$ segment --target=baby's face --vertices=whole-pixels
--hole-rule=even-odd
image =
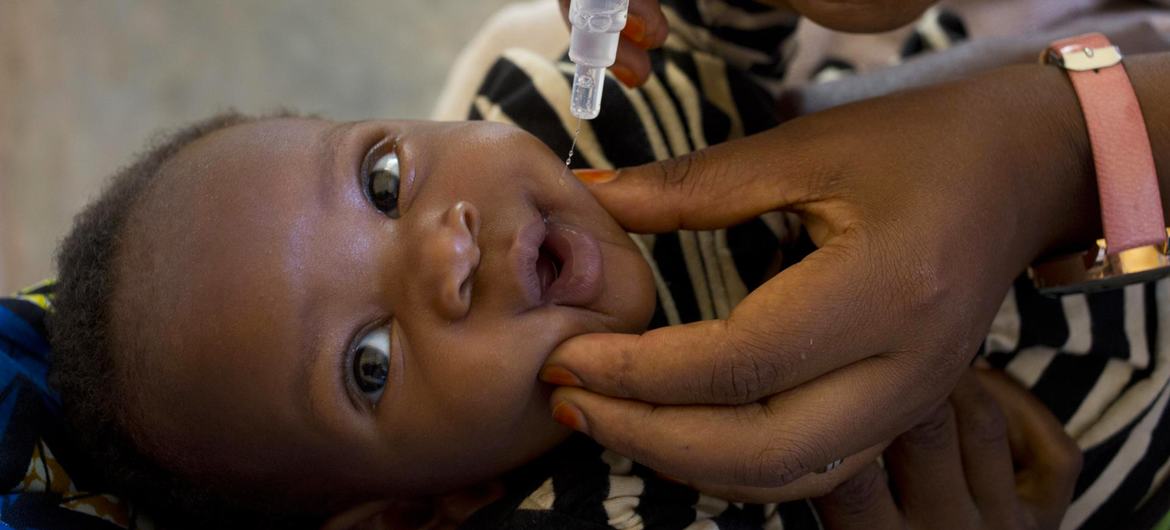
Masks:
[[[549,419],[548,389],[536,377],[549,352],[569,337],[589,332],[640,330],[653,311],[653,283],[643,258],[627,236],[541,142],[516,128],[486,123],[370,122],[342,124],[309,119],[279,119],[246,124],[217,132],[185,148],[165,170],[179,172],[142,208],[153,225],[126,261],[151,260],[163,290],[126,296],[119,307],[147,301],[148,317],[164,328],[152,336],[163,354],[143,360],[133,379],[140,399],[132,405],[153,442],[182,453],[186,464],[222,479],[242,474],[282,481],[309,481],[338,494],[362,492],[370,497],[441,491],[491,477],[524,463],[562,440],[568,433]]]

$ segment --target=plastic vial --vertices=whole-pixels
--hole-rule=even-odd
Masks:
[[[579,118],[589,120],[598,117],[605,78],[605,69],[614,64],[621,32],[627,21],[629,0],[571,0],[569,15],[571,27],[571,39],[568,57],[576,66],[573,82],[570,106],[571,114]]]

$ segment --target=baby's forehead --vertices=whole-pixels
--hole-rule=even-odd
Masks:
[[[151,309],[140,318],[150,319],[152,314],[175,318],[191,313],[188,309],[213,310],[218,298],[224,302],[256,292],[279,266],[272,262],[297,219],[313,215],[314,202],[309,199],[321,183],[321,150],[315,147],[333,124],[313,119],[280,118],[256,120],[212,132],[181,149],[164,165],[155,183],[127,219],[119,262],[123,266],[118,297]]]
[[[197,177],[203,174],[210,177],[216,176],[230,178],[235,175],[224,174],[223,170],[234,168],[251,168],[258,163],[270,164],[284,160],[301,160],[321,153],[320,145],[335,127],[333,122],[311,118],[264,118],[246,122],[215,131],[181,149],[163,169],[163,173],[175,172],[184,173],[186,177]]]
[[[312,199],[322,180],[316,168],[323,153],[315,147],[332,124],[318,120],[276,119],[245,123],[214,132],[180,150],[165,169],[163,179],[128,222],[115,303],[122,333],[148,348],[150,355],[137,360],[144,375],[139,390],[154,401],[141,403],[147,424],[157,428],[171,444],[184,437],[197,449],[200,444],[186,427],[239,421],[231,427],[243,433],[270,415],[269,425],[298,425],[290,410],[280,422],[281,400],[288,401],[290,383],[287,377],[256,378],[247,376],[267,367],[287,364],[282,352],[300,350],[297,335],[281,332],[281,323],[297,321],[295,292],[282,277],[299,220],[320,221]],[[240,413],[226,417],[219,414],[228,408]],[[209,439],[201,451],[214,451]]]
[[[171,249],[178,251],[198,241],[213,243],[238,217],[269,208],[265,203],[288,198],[287,194],[275,193],[305,180],[320,162],[321,154],[314,146],[328,128],[328,122],[308,119],[280,118],[255,120],[214,131],[184,146],[162,165],[152,184],[133,206],[125,226],[126,252],[132,256],[138,243],[144,243],[150,253]],[[252,215],[252,221],[261,220]]]

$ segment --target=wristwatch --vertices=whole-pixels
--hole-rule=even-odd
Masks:
[[[1164,219],[1159,185],[1147,131],[1138,100],[1123,64],[1123,57],[1118,48],[1100,33],[1091,33],[1053,42],[1041,57],[1043,62],[1056,65],[1066,70],[1082,108],[1090,140],[1099,193],[1104,237],[1086,251],[1033,264],[1028,272],[1039,291],[1051,295],[1104,290],[1157,279],[1170,274],[1169,235]]]

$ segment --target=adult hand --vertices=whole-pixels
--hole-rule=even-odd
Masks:
[[[854,0],[847,2],[836,0],[760,0],[779,9],[797,12],[827,28],[849,32],[876,32],[894,29],[912,21],[937,0]],[[667,19],[658,0],[630,0],[628,22],[623,30],[612,72],[624,85],[631,87],[641,86],[649,77],[651,68],[648,51],[662,46],[666,41],[669,31]],[[571,0],[559,0],[562,13],[567,24]]]
[[[799,486],[798,479],[844,456],[842,470],[809,476],[821,494],[870,461],[852,454],[877,451],[941,404],[977,350],[1012,280],[1037,256],[1072,243],[1087,243],[1099,230],[1089,152],[1077,101],[1060,70],[1037,66],[1014,67],[960,83],[866,101],[798,119],[761,134],[709,148],[675,160],[628,169],[597,179],[591,190],[626,228],[640,232],[723,228],[780,208],[799,213],[819,249],[750,294],[728,318],[654,330],[641,335],[597,334],[573,338],[552,354],[541,377],[562,386],[551,397],[556,417],[612,449],[673,477],[736,486],[762,487]]]
[[[1029,393],[997,371],[973,370],[963,376],[949,400],[911,430],[897,438],[885,454],[885,469],[873,462],[827,495],[813,501],[826,530],[937,529],[971,530],[980,529],[1057,529],[1071,499],[1082,458],[1080,450],[1051,413]]]

